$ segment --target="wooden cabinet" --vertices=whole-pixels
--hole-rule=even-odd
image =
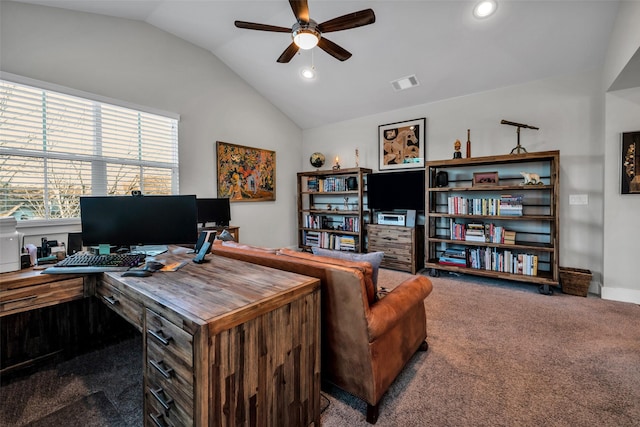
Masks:
[[[424,228],[421,226],[409,227],[389,225],[369,224],[367,228],[368,248],[368,252],[384,251],[384,257],[381,263],[381,267],[408,272],[414,274],[422,268],[424,264]]]
[[[366,205],[366,174],[371,173],[371,169],[359,168],[348,169],[302,172],[297,173],[298,209],[298,237],[299,247],[304,250],[310,250],[313,246],[346,251],[364,252],[365,246],[365,224],[370,221],[370,212]]]
[[[427,162],[427,196],[426,223],[427,266],[435,275],[441,270],[458,272],[539,284],[543,293],[549,293],[549,285],[555,286],[559,285],[559,151],[541,152]],[[436,175],[447,173],[448,185],[441,187],[436,186]],[[522,172],[530,173],[540,179],[525,185]],[[515,234],[515,239],[504,238],[505,234],[510,238]],[[449,256],[463,255],[462,259]]]

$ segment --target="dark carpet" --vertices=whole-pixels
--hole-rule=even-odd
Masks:
[[[36,421],[27,424],[27,427],[71,426],[124,426],[125,424],[118,411],[108,399],[103,391],[99,391],[70,404]]]
[[[432,278],[435,291],[426,299],[429,351],[416,353],[382,399],[377,426],[595,426],[635,427],[640,425],[640,305],[602,300],[596,297],[582,298],[556,292],[552,297],[539,294],[536,286],[468,277]],[[61,414],[79,404],[96,402],[92,410],[104,416],[93,424],[72,418],[38,425],[97,426],[142,426],[142,380],[141,339],[137,338],[72,360],[12,382],[0,388],[0,426],[21,426]],[[325,426],[365,426],[366,404],[335,388],[323,393],[321,422]],[[403,273],[381,269],[379,285],[391,289],[407,276]],[[120,420],[107,419],[110,405],[117,410]],[[95,399],[101,391],[106,399]]]

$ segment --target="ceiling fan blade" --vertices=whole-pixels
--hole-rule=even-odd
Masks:
[[[323,33],[338,31],[355,28],[362,26],[371,24],[375,22],[375,15],[373,9],[367,9],[347,14],[324,22],[317,26],[318,30]]]
[[[310,18],[309,17],[309,13],[308,4],[307,0],[289,0],[290,5],[292,9],[294,15],[299,22],[303,22],[308,23]]]
[[[291,33],[291,28],[288,28],[270,25],[240,21],[235,21],[235,26],[239,28],[255,30],[274,32],[282,32]]]
[[[299,48],[296,44],[292,42],[285,50],[280,56],[277,60],[278,63],[288,63],[295,55],[298,52]]]
[[[344,61],[350,58],[352,54],[346,50],[335,43],[323,37],[318,41],[318,47],[319,47],[332,56],[341,61]]]

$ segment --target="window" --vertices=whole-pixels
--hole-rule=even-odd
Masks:
[[[178,152],[177,119],[11,82],[0,79],[0,216],[13,215],[19,220],[73,218],[79,217],[79,197],[90,195],[126,195],[135,190],[147,194],[178,194]]]

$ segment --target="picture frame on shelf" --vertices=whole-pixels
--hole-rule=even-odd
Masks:
[[[621,142],[621,194],[640,194],[640,131],[632,132],[622,133]]]
[[[425,138],[426,130],[426,118],[420,118],[411,120],[386,124],[378,126],[379,148],[379,170],[409,169],[414,168],[424,168],[425,164],[425,150],[426,142]]]
[[[477,187],[490,187],[497,186],[499,182],[499,176],[497,171],[493,172],[474,172],[473,177],[472,186]]]
[[[276,201],[276,152],[274,151],[216,141],[217,191],[218,198],[229,198],[231,202]]]

